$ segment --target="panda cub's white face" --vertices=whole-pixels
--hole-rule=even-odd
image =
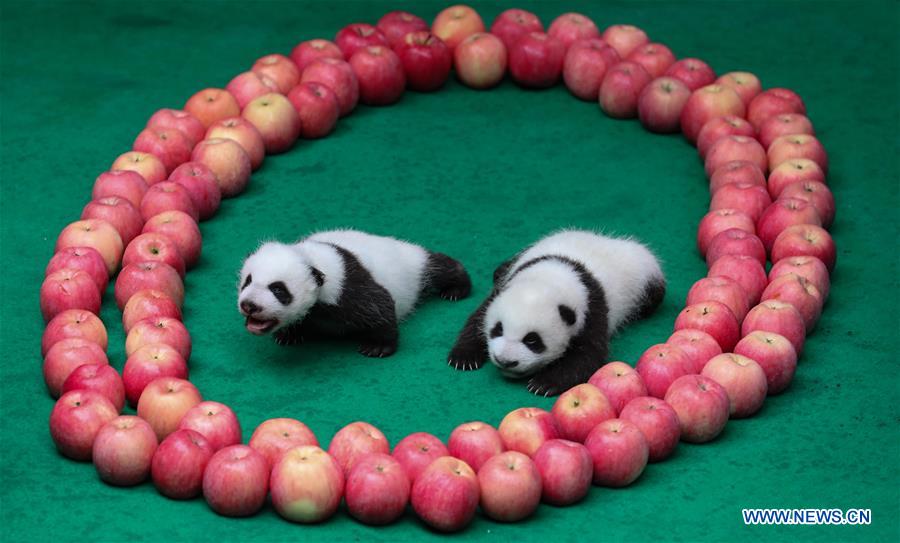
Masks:
[[[279,243],[265,243],[245,261],[240,274],[238,305],[238,309],[246,319],[246,329],[252,333],[260,335],[275,331],[302,319],[316,302],[319,285],[308,262],[291,246]]]

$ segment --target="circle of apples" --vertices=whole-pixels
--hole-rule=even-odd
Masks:
[[[151,117],[129,151],[98,177],[80,219],[61,231],[40,292],[40,307],[47,324],[42,341],[46,387],[58,400],[50,416],[50,433],[61,455],[94,463],[102,481],[127,487],[151,478],[161,494],[177,500],[203,495],[215,513],[233,516],[254,515],[270,495],[276,512],[292,522],[320,522],[334,514],[343,499],[350,514],[364,524],[388,524],[403,514],[409,503],[426,525],[443,532],[466,527],[479,507],[487,517],[506,522],[527,518],[541,502],[564,506],[583,499],[591,484],[621,488],[637,480],[648,463],[665,460],[680,441],[703,443],[717,438],[729,419],[752,416],[769,396],[789,387],[807,333],[812,332],[827,297],[836,251],[827,229],[835,215],[834,199],[826,184],[827,154],[815,136],[801,97],[786,88],[763,89],[755,75],[736,71],[718,77],[706,63],[696,58],[681,58],[634,26],[614,24],[601,33],[589,18],[572,12],[558,16],[546,30],[535,14],[513,8],[500,14],[486,33],[481,17],[469,6],[443,9],[431,25],[407,12],[389,12],[374,26],[356,23],[339,30],[334,40],[302,41],[289,55],[266,55],[222,89],[203,89],[189,99],[182,110],[161,109]],[[353,422],[335,434],[326,452],[303,422],[283,417],[263,422],[244,446],[238,417],[222,403],[206,401],[188,379],[191,339],[181,320],[183,278],[202,252],[199,222],[213,217],[222,199],[240,195],[266,155],[289,150],[298,138],[324,138],[357,104],[390,105],[406,90],[438,91],[453,70],[466,86],[489,89],[508,75],[521,87],[544,88],[562,81],[576,98],[597,102],[605,115],[638,119],[652,133],[682,132],[697,148],[710,181],[710,211],[700,221],[696,242],[710,272],[691,287],[670,339],[647,349],[635,365],[608,362],[587,382],[562,393],[550,411],[531,407],[512,410],[496,428],[482,421],[461,424],[445,443],[429,433],[412,433],[391,448],[383,433],[367,422]],[[127,359],[121,376],[106,360],[107,333],[98,316],[103,292],[115,272],[115,299],[123,314]],[[136,409],[137,416],[120,415],[126,402]]]

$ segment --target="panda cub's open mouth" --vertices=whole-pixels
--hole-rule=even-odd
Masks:
[[[278,319],[260,319],[250,316],[246,316],[245,328],[250,332],[257,335],[262,335],[272,330],[278,323]]]

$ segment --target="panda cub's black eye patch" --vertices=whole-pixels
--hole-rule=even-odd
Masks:
[[[279,282],[274,282],[268,285],[269,289],[278,301],[283,305],[287,305],[291,303],[294,298],[283,282],[277,281]]]
[[[242,286],[241,285],[241,290],[245,289],[251,284],[252,280],[252,275],[248,274]]]
[[[530,332],[525,335],[522,341],[532,352],[537,353],[541,353],[545,351],[546,347],[541,338],[540,335],[535,332]]]
[[[491,330],[490,332],[490,336],[492,339],[503,335],[503,328],[502,323],[498,321],[495,325]]]

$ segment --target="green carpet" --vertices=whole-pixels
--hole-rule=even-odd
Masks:
[[[338,427],[363,419],[380,427],[393,443],[413,431],[429,431],[444,439],[458,423],[478,419],[494,424],[516,406],[552,406],[489,368],[465,374],[448,369],[444,358],[465,318],[487,292],[493,266],[550,230],[571,226],[637,236],[651,246],[663,260],[670,287],[660,311],[613,338],[612,357],[634,363],[646,346],[666,340],[690,285],[706,272],[693,240],[708,197],[703,171],[693,148],[678,136],[652,136],[636,122],[613,121],[561,88],[526,92],[508,82],[486,93],[470,90],[453,81],[435,95],[407,93],[394,108],[359,108],[326,140],[300,143],[289,153],[267,159],[242,197],[224,202],[216,218],[203,224],[203,256],[186,281],[185,321],[195,340],[190,375],[206,398],[229,403],[242,421],[245,441],[260,421],[281,415],[306,421],[325,446]],[[840,251],[830,299],[787,393],[770,399],[756,418],[730,422],[721,438],[705,446],[680,445],[672,460],[650,466],[633,486],[620,490],[594,488],[582,504],[566,508],[541,507],[531,520],[507,526],[479,516],[460,537],[489,541],[897,541],[900,537],[898,365],[898,210],[898,4],[894,2],[567,2],[518,2],[548,22],[568,9],[588,14],[601,28],[620,21],[637,24],[680,56],[700,56],[720,72],[739,69],[757,73],[766,87],[785,86],[799,91],[831,160],[830,184],[839,207],[832,231]],[[0,152],[0,240],[2,247],[0,453],[0,540],[7,541],[288,541],[412,541],[436,537],[410,513],[390,527],[375,529],[355,523],[344,511],[323,525],[308,527],[285,523],[269,506],[251,519],[218,518],[201,499],[184,503],[164,499],[148,484],[125,490],[103,485],[91,467],[57,455],[46,426],[53,403],[41,381],[39,287],[58,232],[79,216],[94,180],[130,143],[158,107],[180,107],[197,89],[223,85],[265,53],[288,52],[299,40],[331,36],[346,23],[376,20],[390,9],[409,9],[430,20],[445,4],[430,2],[4,2],[0,6]],[[474,296],[458,303],[430,300],[402,325],[400,351],[388,360],[359,357],[352,343],[336,341],[283,349],[246,333],[235,307],[237,274],[242,259],[263,239],[291,240],[314,230],[347,226],[406,238],[464,261],[474,280]],[[748,507],[872,509],[870,526],[744,526],[740,509]],[[120,370],[124,361],[124,336],[110,286],[101,314],[110,334],[109,359]],[[488,24],[508,4],[475,3]]]

